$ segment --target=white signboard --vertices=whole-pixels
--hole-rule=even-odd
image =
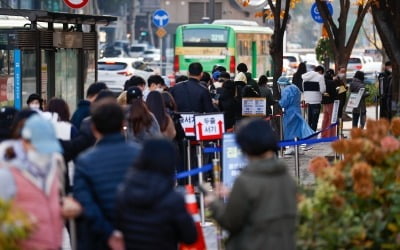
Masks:
[[[214,114],[196,115],[195,117],[195,121],[196,139],[199,140],[214,140],[221,139],[223,135],[224,131],[224,117],[222,113],[212,113]]]
[[[333,106],[331,121],[331,124],[335,124],[336,123],[338,118],[338,114],[339,108],[340,100],[335,100]]]
[[[266,116],[266,99],[264,98],[242,98],[242,116]]]
[[[352,93],[350,94],[346,108],[346,112],[352,112],[353,108],[357,108],[364,93],[365,89],[366,88],[361,88],[358,93]]]
[[[185,135],[187,137],[195,137],[195,113],[179,113],[181,116],[180,122],[183,129],[184,129]]]

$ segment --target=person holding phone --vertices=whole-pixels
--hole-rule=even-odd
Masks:
[[[243,152],[248,158],[249,164],[236,179],[230,192],[224,186],[218,186],[215,191],[207,194],[205,200],[212,213],[212,217],[217,221],[220,226],[229,232],[229,237],[226,248],[228,250],[238,249],[243,250],[250,250],[273,249],[288,250],[295,249],[296,243],[295,239],[296,217],[296,184],[288,172],[286,164],[277,158],[278,144],[277,138],[268,122],[261,119],[244,119],[239,127],[236,136],[236,140]]]

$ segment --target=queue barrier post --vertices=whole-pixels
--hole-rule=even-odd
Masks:
[[[187,144],[186,150],[187,156],[187,170],[190,171],[191,169],[191,145],[190,140],[186,140]],[[190,175],[188,178],[188,184],[191,185],[192,183],[192,179]]]
[[[300,184],[300,170],[299,153],[299,146],[296,142],[295,149],[295,175],[297,179],[298,184]],[[296,136],[294,139],[295,143],[296,141],[297,143],[298,139]]]
[[[221,180],[220,178],[221,170],[220,159],[216,158],[215,157],[212,161],[213,165],[214,182],[214,186],[215,188],[220,185]],[[220,226],[218,224],[217,226],[217,249],[222,249],[222,230]]]
[[[204,196],[203,192],[200,192],[200,209],[201,225],[205,225],[205,207]],[[198,165],[199,167],[203,165],[203,160],[202,147],[202,143],[200,143],[200,144],[196,146],[197,152],[197,157]],[[204,181],[203,178],[203,174],[201,171],[198,176],[199,184],[200,185],[202,185]]]
[[[283,126],[283,116],[284,112],[282,112],[279,116],[279,122],[280,130],[279,128],[280,136],[280,141],[283,141],[284,137]],[[283,147],[280,147],[280,156],[282,159],[283,155]]]

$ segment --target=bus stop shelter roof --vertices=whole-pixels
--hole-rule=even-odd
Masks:
[[[52,12],[41,10],[14,9],[0,8],[0,15],[17,16],[27,17],[31,22],[47,22],[52,23],[75,24],[79,24],[94,25],[98,24],[103,25],[107,25],[112,22],[117,20],[117,17],[111,16],[88,15],[84,14],[77,14],[58,12]]]

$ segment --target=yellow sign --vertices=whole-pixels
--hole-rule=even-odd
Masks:
[[[234,48],[229,48],[221,47],[217,48],[207,47],[177,47],[175,50],[175,54],[178,55],[208,55],[225,56],[229,56],[234,55]]]
[[[160,38],[164,37],[167,33],[167,31],[163,28],[161,27],[157,29],[156,34],[159,38]]]

